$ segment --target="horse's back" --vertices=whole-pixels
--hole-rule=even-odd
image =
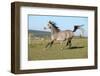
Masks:
[[[73,32],[70,30],[64,30],[66,31],[61,31],[57,34],[52,36],[55,36],[56,40],[61,40],[72,39],[73,35]]]

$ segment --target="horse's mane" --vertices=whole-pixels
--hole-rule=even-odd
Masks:
[[[60,30],[59,27],[57,27],[55,22],[51,21],[48,22],[54,27],[57,32],[61,31]]]

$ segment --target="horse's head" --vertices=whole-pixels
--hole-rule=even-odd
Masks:
[[[49,29],[54,28],[54,29],[58,29],[58,27],[57,27],[55,22],[51,21],[48,21],[48,25],[47,25]]]
[[[47,25],[49,29],[51,29],[53,24],[52,21],[48,21],[48,24]]]
[[[50,21],[49,20],[47,26],[44,27],[44,30],[49,29],[53,28],[52,27],[52,22]]]
[[[54,32],[59,32],[60,30],[56,25],[56,23],[52,21],[49,20],[47,26],[47,28],[45,27],[43,28],[46,29],[48,28],[49,29],[53,31]]]

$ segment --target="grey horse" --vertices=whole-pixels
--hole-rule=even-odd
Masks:
[[[72,30],[66,30],[62,31],[57,27],[55,22],[51,21],[49,21],[47,25],[48,27],[51,31],[51,40],[46,46],[46,48],[49,47],[53,46],[52,45],[56,40],[61,41],[67,41],[65,46],[67,46],[71,47],[72,44],[71,41],[74,35],[74,32],[82,26],[75,25],[77,26],[74,26],[73,32]]]

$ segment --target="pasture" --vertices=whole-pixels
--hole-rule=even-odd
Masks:
[[[57,42],[54,43],[52,47],[46,48],[45,49],[46,44],[50,41],[46,38],[41,40],[42,39],[32,39],[28,45],[28,60],[49,60],[64,59],[78,59],[87,58],[88,56],[88,43],[87,38],[83,38],[77,37],[78,38],[73,38],[72,41],[72,47],[71,48],[67,47],[69,46],[65,47],[65,42],[62,44],[61,44]]]

